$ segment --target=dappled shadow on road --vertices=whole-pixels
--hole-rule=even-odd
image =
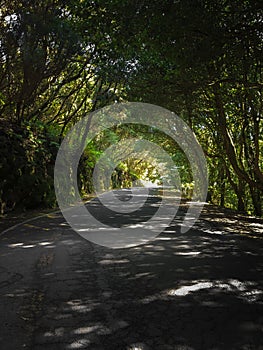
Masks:
[[[2,339],[4,341],[13,334],[25,331],[30,333],[30,342],[28,346],[35,350],[46,349],[103,349],[107,350],[150,349],[166,350],[173,349],[215,349],[261,349],[263,320],[262,276],[263,264],[262,258],[263,248],[262,240],[226,233],[232,224],[222,221],[214,226],[206,213],[206,219],[198,221],[195,227],[185,234],[180,234],[180,227],[185,211],[182,207],[172,225],[154,240],[143,245],[123,250],[114,250],[89,243],[71,230],[59,214],[44,218],[21,227],[18,235],[11,232],[8,237],[1,237],[1,265],[5,283],[0,284],[1,297],[5,304],[1,306],[3,312],[8,313],[8,303],[15,305],[16,321],[12,324],[6,315],[2,316],[5,335]],[[261,223],[257,221],[255,228],[260,228]]]
[[[143,244],[153,239],[169,225],[176,213],[180,198],[174,196],[172,204],[167,199],[163,202],[157,195],[155,191],[151,189],[147,196],[141,192],[141,188],[133,188],[132,200],[129,199],[131,190],[125,189],[108,192],[102,194],[98,197],[86,204],[86,208],[83,206],[75,206],[66,209],[63,214],[72,227],[84,238],[94,243],[113,248],[125,248]],[[118,201],[117,202],[114,193],[117,192]]]
[[[114,201],[108,203],[115,211],[111,210],[104,206],[102,212],[102,204],[98,198],[96,198],[89,202],[86,206],[90,213],[98,220],[104,224],[108,225],[112,227],[120,227],[138,223],[149,220],[157,211],[159,207],[161,200],[158,196],[153,195],[148,197],[144,204],[137,210],[130,212],[126,213],[122,213],[118,212],[118,205],[120,206],[120,204],[116,204]],[[126,202],[126,207],[129,200],[130,195],[127,189],[127,193],[121,196],[117,192],[120,202],[122,201]],[[138,200],[140,203],[142,196],[136,195],[139,197]]]
[[[222,231],[257,238],[263,238],[263,219],[251,216],[229,209],[219,209],[212,205],[206,205],[203,210],[201,216],[202,222],[206,222],[210,224],[214,231],[217,229],[219,229],[221,233]]]

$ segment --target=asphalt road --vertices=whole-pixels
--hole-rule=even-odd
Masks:
[[[246,222],[251,234],[247,236],[241,234],[240,218],[231,216],[224,220],[222,212],[206,209],[200,219],[189,232],[182,234],[179,229],[187,208],[183,204],[170,226],[153,240],[145,244],[124,249],[112,249],[89,242],[72,230],[60,213],[50,214],[18,226],[1,235],[0,254],[0,349],[11,350],[29,349],[40,350],[66,349],[117,350],[137,349],[184,350],[263,349],[263,309],[262,276],[263,266],[262,221],[250,219]],[[111,225],[121,228],[128,222],[139,222],[155,212],[159,199],[153,197],[137,215],[119,215],[111,217]],[[109,212],[95,199],[87,205],[92,213],[109,224]]]

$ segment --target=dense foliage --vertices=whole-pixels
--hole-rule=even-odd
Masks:
[[[68,129],[89,112],[116,101],[141,101],[156,104],[172,110],[185,120],[195,133],[206,154],[209,168],[210,194],[214,203],[223,206],[227,206],[262,216],[263,172],[262,64],[263,14],[261,2],[257,0],[211,1],[206,0],[152,1],[75,0],[9,1],[3,0],[1,4],[0,17],[0,123],[1,130],[0,197],[2,212],[17,205],[25,207],[55,204],[53,185],[53,167],[58,146]],[[107,145],[133,134],[158,143],[172,155],[179,169],[184,188],[191,189],[191,178],[187,161],[177,145],[160,133],[149,134],[146,129],[133,126],[126,128],[120,127],[94,138],[83,154],[79,166],[79,188],[82,194],[93,191],[91,178],[95,163]],[[131,159],[118,165],[112,177],[112,186],[127,186],[141,178],[160,181],[160,177],[149,163]]]
[[[51,206],[55,204],[55,198],[53,182],[53,169],[59,144],[57,135],[42,124],[37,125],[28,123],[22,127],[18,125],[7,123],[1,119],[0,123],[1,127],[0,137],[1,159],[0,177],[1,179],[0,187],[1,211],[9,210],[15,207],[30,208],[34,208],[40,206]]]

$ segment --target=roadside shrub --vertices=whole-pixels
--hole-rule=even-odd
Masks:
[[[28,209],[38,207],[51,207],[55,205],[55,197],[53,183],[53,173],[56,154],[59,146],[58,137],[54,131],[39,123],[18,125],[13,125],[6,121],[0,119],[0,147],[1,151],[0,172],[0,195],[1,213],[6,212],[18,207],[24,209]]]

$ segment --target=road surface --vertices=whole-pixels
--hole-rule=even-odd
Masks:
[[[200,219],[189,232],[182,234],[179,228],[187,209],[183,204],[170,226],[155,239],[145,244],[124,249],[113,249],[97,245],[84,239],[71,229],[60,213],[55,213],[27,222],[12,229],[0,236],[0,293],[1,297],[0,312],[1,327],[0,334],[0,349],[11,350],[29,349],[40,350],[78,349],[105,350],[154,349],[159,350],[190,350],[263,349],[262,249],[263,220],[249,219],[241,225],[241,219],[232,215],[226,219],[221,211],[206,207]],[[108,217],[107,210],[96,199],[87,204],[91,211],[102,218]],[[158,205],[158,198],[152,198],[137,217],[130,215],[130,220],[139,221],[151,213],[149,208]],[[112,224],[121,228],[125,223],[124,216],[112,217]],[[243,229],[247,225],[250,235],[242,235]]]

